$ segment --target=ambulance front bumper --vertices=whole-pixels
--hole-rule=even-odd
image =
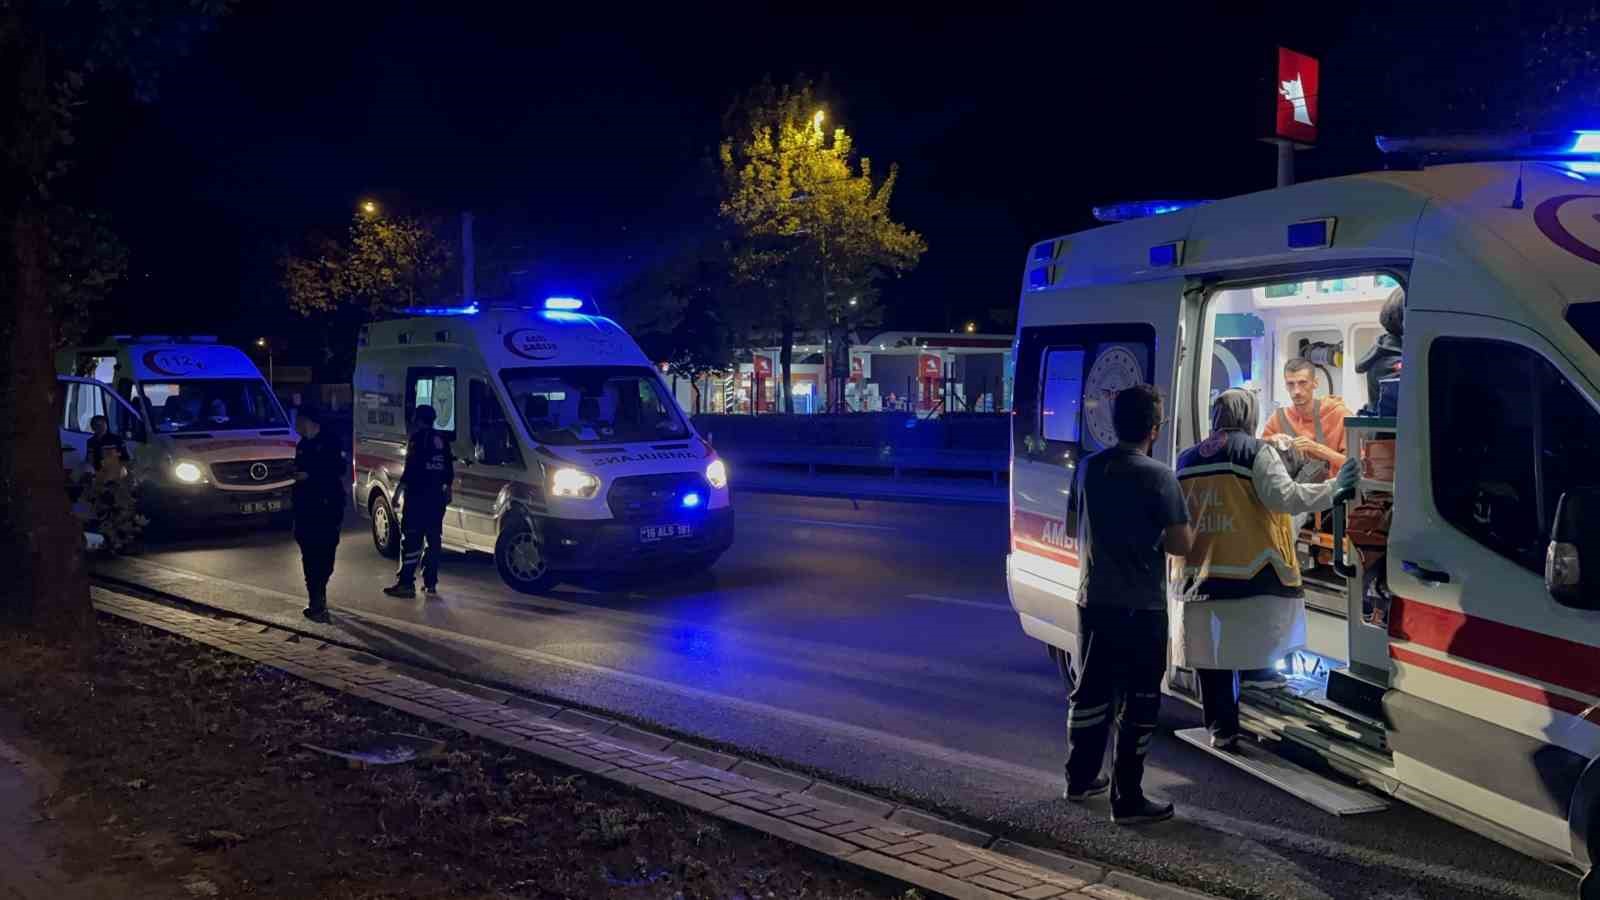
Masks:
[[[551,567],[563,571],[629,571],[657,567],[670,568],[674,562],[697,560],[723,552],[732,544],[734,533],[734,515],[731,506],[668,522],[656,523],[627,522],[614,520],[579,520],[547,519],[542,523],[545,531],[545,551]]]
[[[256,491],[224,491],[209,484],[191,485],[176,485],[150,480],[141,485],[142,502],[148,516],[157,521],[183,525],[267,522],[289,518],[293,510],[291,485]]]

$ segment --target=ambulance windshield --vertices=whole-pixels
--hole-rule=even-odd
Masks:
[[[165,382],[141,382],[139,388],[142,403],[148,419],[156,431],[164,433],[199,431],[208,432],[287,428],[287,423],[279,406],[259,378],[221,378],[217,379],[188,379]]]
[[[650,368],[622,366],[577,366],[507,369],[500,374],[514,405],[535,441],[552,445],[632,442],[686,438],[689,433],[673,399],[663,390],[659,379]]]

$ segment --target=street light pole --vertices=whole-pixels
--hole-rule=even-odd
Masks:
[[[257,346],[266,350],[268,356],[269,368],[269,384],[275,391],[275,379],[273,351],[271,342],[265,336],[257,339]]]

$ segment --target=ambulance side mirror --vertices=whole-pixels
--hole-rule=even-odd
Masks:
[[[1553,599],[1565,606],[1585,610],[1600,610],[1600,488],[1585,487],[1568,491],[1559,500],[1547,550],[1545,569],[1545,584]]]

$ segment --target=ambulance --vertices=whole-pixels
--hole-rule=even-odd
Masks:
[[[1600,516],[1600,131],[1499,139],[1379,140],[1405,167],[1311,182],[1215,202],[1138,204],[1098,212],[1113,224],[1036,244],[1024,268],[1016,343],[1007,586],[1022,628],[1064,663],[1076,645],[1080,559],[1072,493],[1077,461],[1115,442],[1110,399],[1128,385],[1148,381],[1165,395],[1168,420],[1153,451],[1166,464],[1207,434],[1210,400],[1225,388],[1253,389],[1266,417],[1289,403],[1281,371],[1288,358],[1312,357],[1321,390],[1359,411],[1373,401],[1355,365],[1382,335],[1378,311],[1397,289],[1404,292],[1403,343],[1395,415],[1346,419],[1350,451],[1368,466],[1355,503],[1393,502],[1382,563],[1368,574],[1342,534],[1349,503],[1305,522],[1297,547],[1306,584],[1306,646],[1278,663],[1289,690],[1243,692],[1244,727],[1259,740],[1226,758],[1333,813],[1382,809],[1386,797],[1409,803],[1584,876],[1581,897],[1600,898],[1600,876],[1587,876],[1600,843]],[[1197,703],[1194,673],[1169,666],[1165,691]],[[1363,586],[1381,574],[1392,599],[1376,608]],[[1217,602],[1211,628],[1250,629]],[[1369,450],[1393,440],[1387,468]]]
[[[180,526],[219,523],[285,523],[290,516],[296,437],[278,400],[252,360],[239,349],[217,343],[215,337],[120,336],[105,344],[60,350],[57,357],[63,466],[69,475],[84,472],[93,416],[107,415],[110,429],[127,441],[144,509],[155,523]]]
[[[415,315],[371,324],[360,334],[355,378],[354,503],[370,519],[375,547],[386,557],[398,555],[404,494],[399,482],[414,410],[424,404],[435,407],[437,428],[448,435],[458,462],[441,538],[446,549],[491,554],[506,585],[534,594],[579,573],[648,569],[668,576],[702,571],[712,566],[733,541],[734,525],[727,466],[697,433],[648,358],[622,328],[580,299],[553,296],[538,304],[504,303],[412,310]]]

